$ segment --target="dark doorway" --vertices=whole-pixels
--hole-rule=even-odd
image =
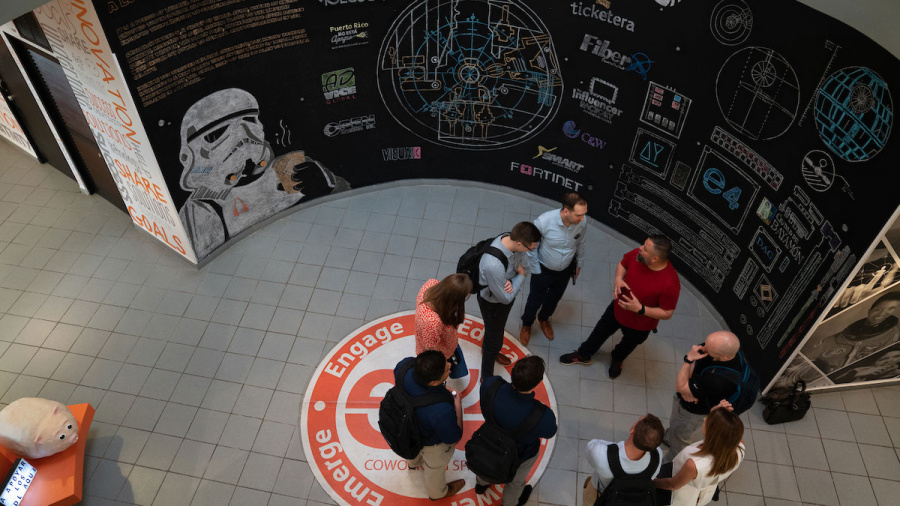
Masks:
[[[89,190],[96,193],[127,213],[127,209],[112,176],[106,164],[69,83],[59,62],[51,55],[34,47],[13,39],[13,46],[42,103]]]

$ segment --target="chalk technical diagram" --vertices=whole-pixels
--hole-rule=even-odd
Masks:
[[[424,139],[448,146],[472,150],[494,149],[521,143],[544,129],[556,114],[563,88],[556,52],[547,29],[530,8],[515,0],[421,0],[408,7],[395,20],[382,44],[377,71],[379,88],[383,101],[395,119],[406,128]]]

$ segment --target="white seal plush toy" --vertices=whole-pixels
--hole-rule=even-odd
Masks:
[[[20,398],[10,404],[0,412],[0,444],[18,455],[31,459],[43,458],[65,450],[78,440],[78,428],[76,420],[67,406],[55,401],[39,398]]]

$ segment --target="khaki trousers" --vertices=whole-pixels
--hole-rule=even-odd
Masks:
[[[424,447],[415,460],[407,460],[408,467],[415,467],[424,466],[424,470],[426,489],[429,498],[434,499],[439,499],[444,497],[448,490],[445,475],[445,470],[448,464],[454,455],[455,445],[439,443],[439,444]]]

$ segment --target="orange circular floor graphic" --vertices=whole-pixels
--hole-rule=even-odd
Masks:
[[[468,377],[450,381],[462,394],[464,434],[446,471],[447,481],[463,478],[467,484],[458,494],[440,501],[430,501],[426,495],[422,471],[408,471],[405,460],[391,451],[378,429],[378,411],[381,400],[393,383],[393,370],[399,361],[415,354],[415,332],[414,311],[407,311],[388,316],[360,327],[340,342],[319,365],[311,380],[302,404],[301,431],[306,458],[319,483],[337,504],[374,506],[413,503],[459,505],[499,504],[503,486],[492,486],[485,495],[477,496],[474,491],[475,477],[467,468],[464,447],[465,443],[483,422],[479,400],[481,345],[484,323],[479,319],[470,316],[458,329],[459,340],[469,369]],[[542,440],[538,461],[529,476],[529,483],[535,484],[549,463],[555,439]],[[527,349],[506,332],[502,352],[514,362],[528,355]],[[556,401],[547,377],[535,390],[536,398],[556,411]],[[508,381],[510,369],[497,365],[495,371]]]

